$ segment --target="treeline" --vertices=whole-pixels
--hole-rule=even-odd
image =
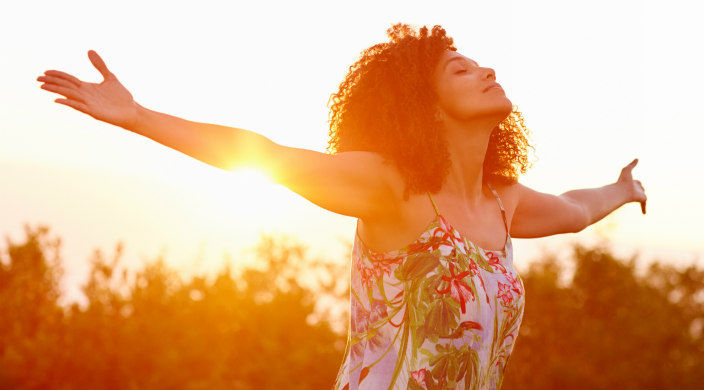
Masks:
[[[339,314],[326,309],[347,304],[349,269],[345,262],[324,262],[310,259],[301,246],[279,239],[264,238],[258,248],[258,265],[235,273],[227,267],[213,276],[182,279],[159,258],[132,275],[119,270],[120,246],[111,257],[99,252],[91,259],[92,271],[83,289],[87,304],[61,307],[59,284],[61,277],[60,241],[52,237],[46,228],[27,229],[24,242],[7,241],[0,257],[0,389],[331,389],[344,352],[346,333]],[[605,247],[584,248],[576,246],[570,260],[549,257],[533,263],[522,275],[526,289],[527,303],[521,331],[504,380],[504,389],[683,389],[702,388],[704,377],[704,271],[694,266],[683,269],[655,262],[643,273],[636,272],[634,259],[619,260]]]
[[[636,259],[617,259],[605,245],[589,248],[574,246],[572,258],[562,261],[549,257],[533,264],[523,275],[526,292],[526,308],[516,346],[510,360],[504,384],[504,389],[704,389],[704,270],[693,265],[683,269],[657,262],[652,263],[643,274],[636,271]],[[564,270],[568,266],[574,271],[569,274]]]

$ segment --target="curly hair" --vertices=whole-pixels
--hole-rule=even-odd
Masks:
[[[339,88],[330,98],[330,136],[327,151],[332,154],[350,151],[370,151],[378,153],[398,169],[405,181],[405,194],[440,191],[451,164],[442,123],[435,118],[437,97],[432,81],[432,74],[441,55],[448,50],[456,51],[452,40],[441,26],[417,29],[405,24],[396,24],[386,31],[391,41],[372,46],[363,51],[360,57],[350,68]],[[492,131],[483,166],[484,181],[515,183],[519,175],[529,168],[527,131],[521,113],[514,107],[513,112]]]

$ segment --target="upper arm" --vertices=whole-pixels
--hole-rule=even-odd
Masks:
[[[319,206],[337,213],[365,219],[376,219],[386,213],[393,213],[403,192],[404,185],[399,173],[379,155],[371,152],[351,152],[334,155],[279,145],[260,134],[243,129],[190,121],[149,110],[143,108],[139,133],[167,146],[213,166],[228,170],[243,166],[253,166],[263,170],[276,182],[283,185]]]
[[[520,184],[514,184],[515,207],[511,222],[510,233],[513,238],[535,238],[564,233],[576,232],[581,230],[588,225],[585,210],[580,204],[564,194],[559,196],[538,192]]]
[[[284,146],[267,140],[256,148],[258,156],[253,163],[265,170],[273,181],[290,189],[318,206],[339,214],[366,219],[370,219],[393,210],[394,205],[398,203],[394,201],[402,192],[404,184],[398,172],[377,153],[358,151],[341,153],[332,155],[315,151]]]

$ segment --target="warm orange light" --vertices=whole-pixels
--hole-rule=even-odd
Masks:
[[[271,205],[282,202],[281,192],[266,173],[259,169],[247,167],[237,169],[231,172],[222,171],[213,176],[207,197],[215,202],[209,205],[224,212],[232,212],[249,218],[264,217],[271,217]]]

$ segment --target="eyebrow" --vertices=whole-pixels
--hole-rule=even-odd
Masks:
[[[479,65],[476,61],[467,59],[467,58],[462,57],[458,56],[455,56],[447,61],[445,64],[445,68],[452,62],[456,60],[463,61],[468,61],[472,63],[477,67],[479,67]]]

